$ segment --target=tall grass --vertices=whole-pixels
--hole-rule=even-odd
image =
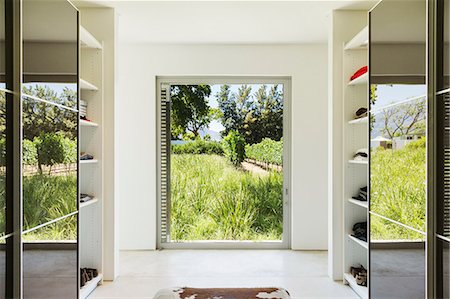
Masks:
[[[405,148],[398,150],[386,150],[379,148],[373,151],[371,157],[371,210],[374,212],[422,231],[426,230],[426,155],[425,140],[420,140],[406,146]],[[421,235],[417,233],[413,233],[403,228],[375,217],[372,217],[371,227],[372,239],[376,240],[413,239],[422,239]]]
[[[26,230],[76,211],[77,207],[77,177],[73,171],[63,175],[56,175],[40,174],[23,177],[23,224],[24,230]],[[77,228],[76,217],[71,217],[71,219],[63,220],[28,233],[24,236],[26,240],[76,240]],[[0,207],[5,208],[5,193],[4,174],[0,178]],[[4,233],[5,222],[3,210],[0,214],[0,227]]]
[[[281,240],[283,212],[282,190],[283,182],[282,174],[274,172],[266,176],[259,176],[237,169],[224,157],[216,155],[197,155],[184,154],[171,156],[171,238],[175,241],[206,240]]]

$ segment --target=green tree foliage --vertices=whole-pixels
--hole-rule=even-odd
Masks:
[[[42,165],[49,166],[50,168],[49,172],[51,172],[51,166],[59,164],[67,164],[74,163],[78,160],[76,155],[77,151],[76,142],[67,138],[63,134],[59,133],[42,133],[40,136],[35,138],[34,141],[37,150],[38,164],[39,170],[42,174]]]
[[[22,146],[23,150],[22,156],[23,154],[22,160],[24,165],[36,165],[38,161],[37,149],[35,144],[34,142],[24,138]]]
[[[60,108],[56,106],[26,98],[23,102],[23,130],[24,138],[27,139],[32,140],[43,132],[64,132],[64,135],[72,139],[76,137],[77,133],[77,125],[78,121],[76,113],[70,110]],[[47,86],[37,86],[24,87],[24,93],[52,102],[64,105],[71,108],[76,107],[77,96],[76,92],[67,88],[63,90],[62,94],[58,94]]]
[[[272,140],[268,138],[264,138],[261,142],[256,144],[250,145],[246,145],[245,152],[246,150],[246,157],[257,161],[266,163],[270,164],[283,165],[283,140],[277,141]]]
[[[229,159],[235,166],[240,166],[243,161],[244,161],[245,157],[245,145],[246,145],[244,137],[240,133],[236,131],[230,131],[226,137],[222,141],[224,149],[225,154]]]
[[[171,129],[173,138],[178,138],[187,132],[191,132],[194,136],[198,136],[200,130],[208,126],[211,120],[211,110],[208,103],[208,98],[211,93],[211,87],[208,85],[176,85],[171,87]]]
[[[252,93],[252,87],[247,85],[243,85],[239,88],[237,93],[232,93],[228,85],[222,85],[220,91],[215,95],[221,111],[220,117],[224,128],[223,135],[227,135],[231,130],[237,131],[243,135],[247,143],[251,144],[260,142],[265,137],[275,140],[280,140],[282,136],[283,112],[283,94],[278,85],[273,85],[268,93],[267,86],[263,85],[254,93]]]

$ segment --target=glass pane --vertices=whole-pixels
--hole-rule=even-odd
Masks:
[[[283,241],[283,131],[284,85],[275,83],[255,84],[225,84],[171,85],[171,112],[162,111],[162,129],[166,138],[162,152],[167,152],[166,146],[170,146],[170,157],[164,154],[162,160],[162,197],[161,201],[162,213],[167,212],[169,217],[162,215],[161,224],[162,239],[172,242],[215,241]],[[167,218],[169,218],[170,235],[166,236]],[[170,195],[170,206],[166,209],[167,199]],[[170,121],[170,126],[164,125]],[[166,170],[170,175],[166,177]]]
[[[78,114],[70,110],[29,98],[24,96],[23,101],[23,221],[24,231],[36,226],[64,216],[77,210],[78,187],[77,180],[77,136]]]
[[[370,286],[371,298],[376,299],[425,299],[425,236],[417,233],[399,225],[383,219],[371,214],[371,222],[376,224],[375,230],[371,224],[370,262]]]
[[[12,242],[12,238],[6,238],[8,239],[4,239],[0,240],[0,299],[1,299],[5,298],[6,286],[6,243],[8,242]]]
[[[444,6],[444,29],[443,58],[443,69],[444,75],[443,86],[437,86],[438,90],[445,89],[450,87],[450,0],[446,0],[442,2]]]
[[[438,298],[449,299],[450,297],[450,245],[449,243],[438,238],[437,240],[438,246],[437,245],[438,267],[438,284],[437,296]]]
[[[6,68],[5,63],[6,62],[5,57],[5,8],[5,4],[4,0],[0,1],[0,88],[6,88],[5,79]]]
[[[425,231],[426,219],[426,96],[427,89],[425,83],[426,65],[426,0],[408,1],[384,0],[371,11],[370,18],[371,39],[370,44],[370,58],[371,62],[370,73],[371,92],[370,107],[370,145],[371,149],[370,170],[370,211],[420,231]],[[404,232],[403,239],[412,236]],[[379,225],[379,222],[373,222],[371,226]],[[382,227],[373,227],[377,231]]]
[[[5,235],[7,233],[6,230],[6,180],[5,182],[6,176],[6,93],[0,90],[0,237]],[[10,94],[7,95],[10,96]]]
[[[77,292],[78,270],[77,257],[77,214],[63,219],[57,222],[43,227],[23,235],[23,286],[24,298],[77,298]]]
[[[450,187],[448,178],[450,175],[450,134],[449,130],[450,126],[450,93],[437,96],[437,110],[439,113],[436,117],[437,120],[442,129],[439,130],[439,135],[436,140],[438,152],[437,158],[441,167],[437,169],[437,194],[441,195],[438,199],[438,211],[437,230],[438,234],[446,237],[450,237],[450,196],[449,187]]]
[[[63,95],[70,94],[72,98],[76,96],[77,90],[78,54],[77,12],[71,4],[64,0],[44,0],[40,1],[26,0],[23,3],[23,33],[24,41],[23,45],[24,93],[41,97],[45,93],[45,99],[75,108],[77,103]]]

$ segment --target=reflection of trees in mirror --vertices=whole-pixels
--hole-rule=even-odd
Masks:
[[[393,106],[387,109],[382,109],[381,115],[383,126],[382,132],[391,139],[395,137],[399,137],[411,135],[418,136],[424,136],[426,129],[426,110],[425,99],[414,101]]]
[[[24,228],[28,229],[74,212],[77,208],[77,132],[78,116],[76,112],[32,99],[24,97],[23,102],[23,187],[24,209],[23,214]],[[60,94],[48,87],[37,85],[24,87],[24,93],[55,103],[64,105],[68,107],[77,107],[77,93],[65,87]],[[53,224],[27,234],[27,238],[49,240],[76,239],[76,222],[70,221],[66,223]],[[5,147],[5,135],[1,134],[0,139],[0,181],[4,181],[5,175],[6,152]],[[5,196],[4,184],[0,184],[0,207],[4,207]],[[0,113],[5,114],[5,99],[4,94],[0,94]],[[1,117],[0,129],[4,134],[5,124],[5,119]],[[4,226],[5,220],[0,218],[0,229]],[[0,213],[0,217],[4,217],[3,213]]]

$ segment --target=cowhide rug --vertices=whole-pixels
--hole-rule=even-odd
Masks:
[[[190,288],[186,287],[184,288],[177,288],[160,290],[155,296],[154,299],[289,299],[290,297],[289,293],[284,289],[280,288]]]

